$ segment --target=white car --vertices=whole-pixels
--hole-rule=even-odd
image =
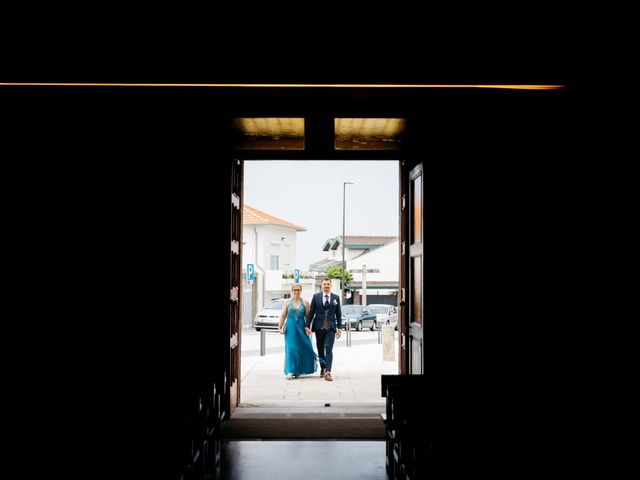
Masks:
[[[277,330],[278,328],[280,315],[283,307],[284,299],[277,299],[272,301],[256,314],[254,325],[256,330],[259,331],[262,329]]]
[[[381,326],[387,324],[393,325],[395,330],[397,330],[398,316],[397,308],[393,305],[381,304],[373,304],[368,306],[372,312],[376,314],[377,319],[376,322],[378,326]]]

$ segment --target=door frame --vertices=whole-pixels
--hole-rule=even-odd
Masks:
[[[398,327],[399,335],[396,347],[400,353],[398,357],[398,370],[400,374],[408,373],[408,351],[404,346],[402,340],[404,332],[408,330],[408,314],[403,297],[407,289],[407,268],[405,256],[406,248],[406,229],[408,224],[406,202],[406,188],[403,181],[405,177],[405,162],[401,159],[398,151],[390,151],[382,157],[374,159],[362,152],[351,152],[359,155],[348,155],[352,158],[339,157],[318,159],[314,158],[308,158],[303,155],[286,155],[290,158],[283,159],[283,152],[265,151],[255,152],[236,151],[233,160],[242,163],[240,170],[244,172],[244,161],[280,161],[285,160],[300,161],[311,160],[334,161],[381,160],[398,162],[399,170],[399,186],[398,209],[400,217],[399,226],[399,240],[398,244],[399,254],[398,300],[397,304],[398,310]],[[238,358],[232,359],[231,365],[236,367],[239,371],[231,372],[231,379],[240,378],[240,358],[241,353],[239,348],[234,348],[235,354]],[[232,278],[241,278],[242,265],[238,261],[237,272],[231,272]],[[241,190],[239,204],[241,210],[244,203],[243,193]],[[238,339],[237,345],[241,344],[241,329],[237,329]],[[240,319],[242,316],[242,305],[240,304]],[[241,392],[239,391],[237,398],[239,403]],[[233,328],[230,334],[233,338],[234,332]],[[231,406],[231,410],[235,409],[237,405]],[[232,337],[229,342],[235,342]],[[242,229],[239,237],[242,238]]]

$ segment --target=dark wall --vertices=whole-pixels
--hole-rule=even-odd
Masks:
[[[2,91],[4,105],[11,105],[12,127],[7,137],[18,148],[5,151],[10,169],[10,212],[17,225],[8,237],[16,254],[17,273],[25,282],[15,282],[30,292],[27,315],[12,323],[21,352],[23,374],[35,405],[28,408],[23,421],[43,425],[44,431],[25,427],[20,434],[28,437],[18,443],[50,459],[40,465],[48,472],[57,464],[67,475],[90,472],[147,477],[158,471],[171,473],[164,461],[177,434],[195,410],[197,399],[212,385],[228,360],[229,261],[223,261],[229,250],[229,157],[224,117],[202,97],[162,90],[16,89]]]
[[[415,404],[432,409],[437,419],[435,453],[438,463],[454,471],[466,469],[509,472],[516,464],[543,474],[557,451],[563,398],[570,319],[566,307],[575,260],[572,245],[575,236],[571,219],[573,158],[568,146],[570,92],[437,91],[419,94],[409,91],[391,95],[372,92],[274,92],[212,93],[206,90],[14,88],[0,92],[12,109],[13,125],[7,136],[21,148],[11,150],[12,212],[16,220],[16,251],[22,252],[18,278],[32,281],[35,274],[41,289],[38,313],[12,327],[25,342],[25,378],[39,380],[32,399],[46,411],[34,408],[29,415],[72,435],[61,456],[53,439],[24,428],[25,443],[42,445],[69,473],[85,470],[167,472],[166,454],[201,393],[228,367],[229,189],[230,158],[227,116],[232,112],[255,111],[350,112],[365,107],[408,116],[408,161],[425,163],[425,264],[426,392]]]
[[[564,416],[570,374],[567,370],[572,348],[573,315],[568,300],[576,296],[575,276],[579,268],[576,200],[576,159],[570,150],[572,115],[572,92],[447,92],[424,104],[410,132],[412,158],[425,164],[425,319],[427,352],[425,362],[431,381],[427,391],[434,391],[438,429],[435,445],[438,464],[450,474],[483,471],[507,475],[518,472],[548,473],[553,463],[565,460],[567,427]]]

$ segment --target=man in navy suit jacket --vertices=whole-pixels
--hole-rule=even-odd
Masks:
[[[324,360],[326,367],[321,367],[320,375],[324,377],[326,381],[332,381],[331,373],[331,369],[333,357],[332,351],[335,339],[339,339],[341,335],[342,319],[340,300],[339,296],[331,293],[331,279],[325,278],[322,282],[322,292],[315,294],[312,298],[310,305],[309,316],[305,324],[305,330],[308,336],[312,331],[316,333],[316,341],[319,358]]]

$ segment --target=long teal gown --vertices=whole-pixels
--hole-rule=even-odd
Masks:
[[[291,373],[295,376],[306,374],[311,374],[317,371],[318,361],[321,361],[316,354],[313,349],[310,337],[307,336],[304,329],[305,321],[305,310],[304,301],[301,299],[297,308],[293,304],[293,299],[289,302],[285,324],[285,354],[284,375]]]

